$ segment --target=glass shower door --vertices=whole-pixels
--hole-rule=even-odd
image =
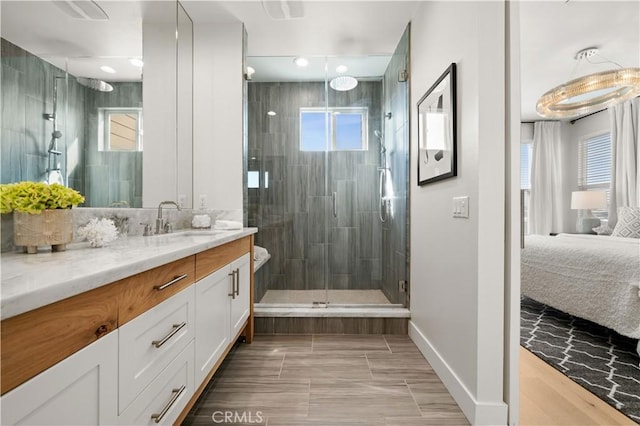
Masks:
[[[351,77],[348,70],[364,58],[333,57],[327,59],[327,114],[329,125],[327,186],[332,198],[332,214],[327,224],[328,248],[327,291],[330,305],[369,305],[390,303],[382,291],[382,223],[380,219],[379,193],[382,141],[382,79],[380,75],[371,78]]]

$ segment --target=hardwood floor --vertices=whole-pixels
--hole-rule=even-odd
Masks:
[[[184,425],[240,424],[285,425],[297,426],[316,425],[336,426],[357,425],[361,426],[468,425],[468,421],[435,373],[407,335],[317,335],[256,335],[252,344],[240,344],[233,349],[185,420]],[[224,414],[230,416],[225,424]]]
[[[520,347],[520,425],[524,426],[533,425],[553,426],[558,425],[578,425],[582,426],[593,425],[637,425],[633,421],[588,391],[565,376],[525,349]]]

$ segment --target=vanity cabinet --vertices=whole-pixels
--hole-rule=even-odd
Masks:
[[[195,297],[194,286],[192,285],[151,309],[119,328],[119,412],[123,413],[141,393],[158,375],[163,374],[168,365],[193,341],[195,320]],[[189,383],[194,382],[191,377]]]
[[[118,423],[118,378],[118,332],[114,331],[89,345],[2,396],[2,406],[1,425],[23,424],[44,425],[112,425]]]
[[[243,333],[250,344],[252,337],[251,301],[253,237],[250,235],[173,261],[163,265],[2,321],[1,330],[2,408],[0,424],[97,425],[180,424],[238,337]]]
[[[229,345],[242,330],[250,313],[250,253],[246,253],[236,260],[199,280],[195,285],[196,291],[196,367],[195,378],[198,385],[204,382],[224,354]]]
[[[186,406],[194,393],[194,343],[192,339],[188,344],[149,385],[119,417],[119,425],[165,425],[173,424]]]

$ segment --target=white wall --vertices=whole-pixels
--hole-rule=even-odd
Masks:
[[[242,59],[243,27],[241,23],[220,24],[194,23],[194,208],[200,208],[200,195],[206,195],[206,207],[210,209],[239,211],[239,221],[242,217],[243,199],[243,147],[242,96],[243,80]]]
[[[175,22],[161,23],[144,23],[143,28],[143,54],[145,61],[143,96],[144,139],[143,172],[143,207],[155,208],[162,200],[175,200],[177,193],[177,165],[174,155],[169,158],[167,153],[176,153],[176,83],[175,72],[166,72],[176,69],[176,51],[168,46],[175,46]]]
[[[504,424],[507,420],[507,408],[503,400],[504,249],[505,135],[505,7],[503,2],[425,2],[420,6],[412,23],[411,54],[412,143],[411,174],[411,312],[410,335],[420,348],[473,424]],[[417,187],[417,122],[415,103],[452,61],[457,63],[458,79],[458,177],[421,187]],[[470,195],[470,219],[453,219],[452,214],[452,197]]]

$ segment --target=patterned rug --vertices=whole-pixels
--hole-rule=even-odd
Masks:
[[[624,337],[609,329],[585,320],[571,316],[523,296],[521,300],[521,345],[543,360],[635,421],[640,423],[640,357],[636,351],[637,340]]]

